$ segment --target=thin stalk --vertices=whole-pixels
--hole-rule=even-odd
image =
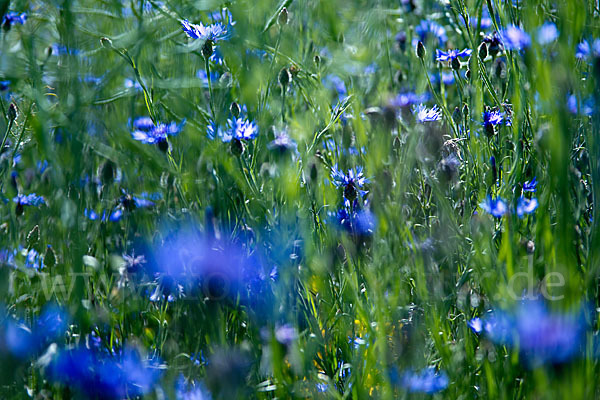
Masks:
[[[213,100],[212,81],[211,83],[210,70],[209,59],[205,57],[205,69],[207,77],[209,92],[209,105],[211,112],[211,113],[213,120],[217,119],[214,111]]]

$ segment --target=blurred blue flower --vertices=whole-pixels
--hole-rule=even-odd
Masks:
[[[192,24],[187,19],[181,20],[182,29],[186,34],[189,37],[193,39],[210,40],[215,43],[219,41],[229,39],[232,33],[232,28],[230,24],[226,26],[219,22],[214,24],[204,25],[200,22],[199,24]]]
[[[133,124],[134,131],[131,133],[132,139],[148,144],[161,144],[166,142],[168,136],[173,136],[178,134],[181,130],[186,121],[184,119],[179,125],[172,121],[170,124],[158,123],[156,126],[149,117],[140,117],[135,120]]]
[[[555,41],[559,37],[559,32],[555,24],[551,22],[546,22],[538,29],[537,34],[537,40],[540,45],[547,45]]]
[[[26,195],[20,194],[13,198],[13,202],[18,205],[25,206],[33,206],[37,207],[41,205],[46,205],[45,199],[41,196],[36,195],[35,193],[30,193],[32,194]]]
[[[419,41],[426,43],[428,38],[438,39],[437,40],[439,46],[443,46],[447,42],[447,37],[445,28],[433,21],[429,20],[422,20],[415,28],[416,37],[413,37],[412,44],[415,49]]]
[[[194,381],[187,383],[183,375],[180,375],[177,381],[176,386],[176,400],[211,400],[212,398],[211,394],[202,382],[198,382]]]
[[[498,197],[494,199],[489,194],[484,201],[479,204],[479,205],[483,210],[497,218],[501,217],[508,213],[508,207],[506,203],[502,198]]]
[[[526,214],[531,214],[536,210],[538,206],[538,202],[536,198],[529,199],[524,197],[519,197],[517,205],[516,212],[519,218],[522,218]]]
[[[446,52],[438,49],[436,49],[436,61],[445,62],[449,62],[459,57],[463,58],[468,57],[472,54],[472,49],[463,49],[461,52],[457,49],[451,49]]]
[[[576,94],[572,94],[567,96],[567,107],[570,112],[574,114],[581,114],[586,116],[590,116],[593,114],[595,106],[595,102],[593,97],[589,97],[588,99],[584,100],[580,110],[578,102],[579,104]]]
[[[416,94],[413,92],[401,92],[394,98],[390,101],[390,105],[394,107],[402,107],[400,108],[408,107],[425,102],[429,100],[429,95],[425,93],[421,94]]]
[[[89,398],[118,399],[142,396],[150,392],[158,381],[161,371],[155,360],[142,360],[137,352],[131,348],[125,348],[118,354],[101,354],[90,350],[84,347],[79,347],[72,349],[61,350],[52,360],[46,368],[46,375],[50,381],[67,386]]]
[[[24,13],[11,12],[5,13],[2,24],[4,26],[11,26],[16,24],[20,24],[23,25],[26,21],[28,16]]]
[[[486,8],[483,8],[481,18],[480,20],[477,16],[471,16],[469,19],[470,23],[473,28],[477,28],[480,22],[480,26],[482,30],[484,30],[488,29],[492,26],[493,22]]]
[[[586,40],[584,40],[576,46],[576,50],[575,57],[578,59],[584,59],[588,58],[591,52],[591,48],[589,42]]]
[[[8,90],[10,86],[11,82],[8,80],[3,80],[5,81],[0,81],[0,91],[3,92]]]
[[[267,149],[276,151],[280,153],[293,152],[291,153],[298,154],[297,144],[289,135],[285,129],[275,131],[275,136],[274,140],[267,145]]]
[[[197,72],[196,76],[202,81],[203,87],[208,87],[208,78],[205,70],[200,68]],[[210,74],[211,82],[216,82],[219,78],[219,77],[217,73],[211,70]]]
[[[509,25],[508,27],[500,32],[500,36],[504,47],[508,50],[514,50],[519,51],[525,49],[529,47],[531,43],[531,39],[529,35],[519,27],[513,25]]]
[[[478,333],[484,334],[492,341],[498,344],[516,348],[527,365],[534,367],[548,363],[555,364],[568,361],[578,355],[583,355],[581,347],[585,337],[586,325],[583,312],[567,313],[550,312],[542,301],[536,300],[521,300],[514,310],[508,311],[496,311],[484,319],[482,326]]]
[[[124,83],[124,87],[127,89],[133,89],[137,91],[142,91],[142,87],[139,82],[128,78],[125,78]]]
[[[374,232],[376,225],[376,219],[372,212],[370,211],[368,202],[366,202],[361,206],[356,198],[352,204],[346,199],[343,206],[337,211],[336,218],[337,225],[352,235],[363,236],[371,236]]]
[[[418,372],[408,371],[403,374],[401,384],[410,392],[431,394],[439,392],[443,390],[448,386],[449,380],[447,376],[444,372],[436,372],[435,368],[430,367]]]
[[[537,180],[535,176],[532,181],[526,181],[523,185],[523,191],[528,192],[536,192]]]
[[[322,82],[325,88],[332,90],[336,92],[338,96],[338,100],[341,101],[346,97],[348,93],[345,84],[343,80],[336,75],[329,74],[323,78]]]
[[[413,108],[413,112],[416,116],[417,121],[421,123],[437,121],[441,119],[441,111],[437,105],[435,105],[429,110],[424,104],[420,104]]]

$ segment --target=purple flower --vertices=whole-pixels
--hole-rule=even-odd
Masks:
[[[558,38],[559,32],[555,24],[551,22],[546,22],[538,29],[537,34],[537,40],[540,45],[547,45],[553,42]]]
[[[482,117],[483,121],[482,124],[486,131],[493,132],[493,127],[500,125],[504,122],[508,126],[512,125],[509,118],[505,118],[506,114],[497,110],[491,109],[493,110],[488,110],[484,111]]]
[[[538,202],[536,198],[528,199],[524,197],[519,197],[517,205],[516,212],[519,218],[522,218],[526,214],[531,214],[536,210],[538,206]]]
[[[489,194],[486,199],[478,205],[482,208],[482,209],[493,216],[497,218],[501,218],[503,216],[508,213],[508,207],[506,203],[502,198],[498,197],[494,199]]]
[[[468,57],[472,54],[472,49],[463,49],[461,52],[457,49],[448,50],[447,52],[437,49],[436,52],[436,60],[442,62],[449,62],[459,57],[463,58]]]
[[[441,119],[441,111],[437,105],[435,105],[429,110],[424,104],[420,104],[413,108],[413,112],[416,116],[417,121],[421,123],[437,121]]]
[[[181,20],[182,29],[186,34],[189,37],[193,39],[210,40],[215,43],[219,41],[229,39],[232,33],[231,25],[224,26],[221,22],[209,25],[204,25],[200,22],[199,24],[192,24],[187,19]]]
[[[515,50],[519,51],[529,47],[531,43],[530,36],[524,31],[520,28],[513,25],[509,25],[508,27],[500,32],[500,36],[505,48],[508,50]]]
[[[409,392],[414,392],[430,394],[436,393],[443,390],[448,386],[449,382],[447,375],[443,372],[436,372],[435,368],[430,367],[418,372],[410,371],[404,372],[401,383]]]
[[[584,59],[588,58],[591,52],[591,48],[589,42],[586,40],[584,40],[576,46],[576,52],[575,57],[578,59]]]

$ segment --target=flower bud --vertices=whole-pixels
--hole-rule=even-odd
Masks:
[[[286,7],[283,7],[278,16],[278,20],[277,21],[280,26],[286,25],[288,23],[288,19],[289,15],[288,11]]]
[[[468,118],[469,114],[469,108],[468,104],[465,103],[463,106],[462,111],[462,115],[466,118]]]
[[[315,55],[314,58],[314,62],[317,68],[319,68],[321,64],[321,57],[319,55]]]
[[[44,255],[44,266],[51,268],[55,266],[56,264],[56,255],[51,245],[47,245],[47,248]]]
[[[459,71],[461,66],[461,64],[458,58],[453,58],[451,61],[451,66],[454,71]]]
[[[424,44],[420,41],[419,41],[416,48],[416,53],[417,57],[422,59],[424,58],[426,54],[426,50]]]
[[[232,102],[230,106],[230,111],[232,115],[234,118],[238,118],[241,112],[241,109],[238,103],[234,102]]]
[[[18,116],[17,109],[14,103],[11,103],[8,110],[7,116],[10,122],[16,120],[17,116]]]
[[[237,139],[232,139],[230,143],[230,150],[233,155],[238,156],[238,157],[242,155],[245,150],[245,148],[244,143]]]
[[[27,241],[28,248],[32,248],[38,243],[40,239],[40,235],[39,226],[35,225],[31,231],[28,234],[26,239]]]
[[[211,57],[213,53],[214,49],[213,48],[213,42],[211,39],[207,39],[209,40],[206,40],[201,49],[202,54],[205,59],[207,59]]]
[[[108,48],[109,49],[113,48],[112,40],[106,37],[102,37],[100,40],[101,44],[104,48]]]
[[[479,47],[478,52],[479,57],[482,61],[486,59],[488,55],[488,48],[486,43],[484,42],[482,42]]]
[[[291,83],[292,77],[288,69],[284,67],[285,68],[282,68],[278,76],[278,80],[280,85],[285,88],[286,87]]]

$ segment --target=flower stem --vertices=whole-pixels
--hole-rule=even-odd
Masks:
[[[207,77],[209,92],[209,105],[211,113],[213,119],[217,119],[214,111],[213,100],[213,95],[210,71],[209,59],[205,56],[205,69]]]

